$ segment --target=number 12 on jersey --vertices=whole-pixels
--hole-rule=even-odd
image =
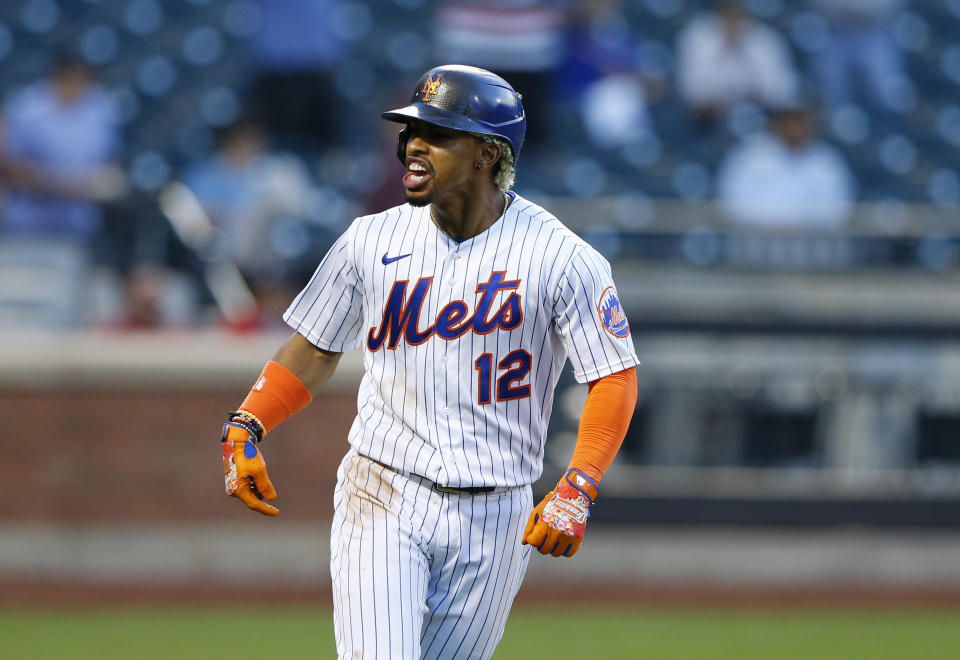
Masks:
[[[518,349],[509,353],[497,363],[498,371],[504,371],[496,380],[496,401],[501,402],[530,397],[531,389],[529,384],[514,385],[519,381],[525,380],[530,370],[532,362],[531,354],[523,349]],[[478,404],[488,404],[492,402],[493,388],[493,364],[494,358],[491,353],[483,353],[475,360],[475,368],[478,373]]]

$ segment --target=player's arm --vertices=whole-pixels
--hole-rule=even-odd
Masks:
[[[275,500],[277,494],[267,474],[265,461],[257,445],[270,430],[305,407],[329,380],[334,372],[341,354],[320,349],[295,332],[266,365],[246,398],[238,409],[230,414],[221,438],[226,493],[243,501],[249,508],[267,515],[276,516],[279,510],[265,502]]]
[[[317,347],[299,333],[293,333],[289,340],[278,350],[272,360],[287,369],[301,381],[313,397],[326,385],[334,372],[342,353],[338,353],[324,350]]]
[[[576,553],[582,542],[590,507],[596,499],[600,481],[614,459],[623,441],[633,414],[637,398],[636,369],[632,367],[588,383],[589,391],[580,420],[576,445],[566,473],[556,486],[533,510],[524,533],[523,543],[532,545],[542,554],[557,556],[571,556]]]

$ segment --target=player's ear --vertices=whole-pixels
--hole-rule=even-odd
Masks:
[[[479,142],[476,155],[476,164],[478,169],[482,168],[491,167],[498,161],[501,155],[501,147],[497,144],[493,142]]]

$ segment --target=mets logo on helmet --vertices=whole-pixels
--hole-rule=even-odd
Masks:
[[[424,83],[421,90],[422,96],[422,101],[426,102],[429,101],[430,96],[436,94],[438,88],[444,73],[438,73],[435,75],[431,74]]]
[[[600,298],[598,306],[598,313],[601,321],[605,329],[611,334],[617,337],[624,338],[629,336],[629,324],[614,287],[610,286],[605,289]]]

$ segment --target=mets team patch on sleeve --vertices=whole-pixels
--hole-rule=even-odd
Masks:
[[[626,317],[614,287],[610,286],[605,289],[602,294],[598,306],[598,313],[601,321],[605,329],[611,334],[617,337],[624,338],[629,336],[629,325]]]

